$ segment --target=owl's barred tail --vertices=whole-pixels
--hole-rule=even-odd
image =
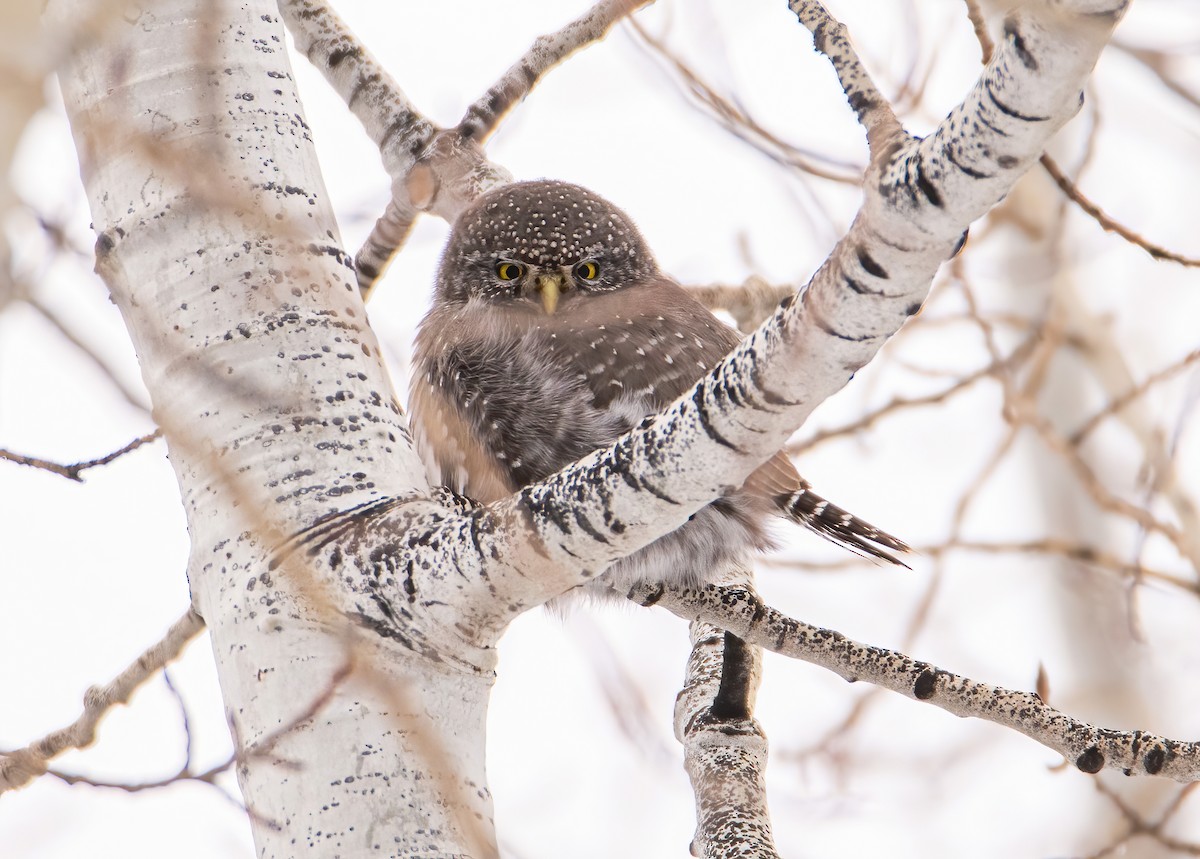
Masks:
[[[863,556],[871,556],[903,567],[910,568],[888,550],[902,553],[912,551],[907,544],[833,504],[814,492],[807,484],[802,484],[797,491],[776,496],[776,502],[786,516],[828,540]]]

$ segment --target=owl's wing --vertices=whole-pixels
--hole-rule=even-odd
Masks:
[[[740,342],[740,334],[719,320],[680,285],[663,278],[652,283],[595,297],[573,318],[566,331],[558,330],[551,342],[556,361],[565,362],[586,381],[598,408],[623,408],[629,412],[626,431],[647,415],[663,409],[693,386]],[[756,495],[770,498],[794,492],[805,483],[782,450],[751,475],[745,487]]]
[[[741,337],[673,281],[665,278],[591,296],[560,317],[553,317],[544,335],[553,359],[566,365],[589,388],[596,408],[621,410],[629,415],[627,430],[647,415],[659,411],[685,392],[737,345]]]
[[[568,336],[564,342],[576,344],[574,352],[563,349],[564,355],[586,378],[597,404],[619,412],[620,403],[632,414],[622,431],[632,428],[644,416],[662,409],[689,389],[736,346],[741,336],[715,317],[681,287],[667,279],[637,287],[637,300],[623,303],[621,290],[589,303],[583,323],[597,330],[603,324],[606,337],[591,336],[583,353],[591,358],[590,362],[578,353],[583,341]],[[742,488],[752,496],[766,502],[775,512],[854,552],[903,565],[890,551],[908,552],[908,545],[818,495],[797,471],[785,451],[778,452],[750,475]]]

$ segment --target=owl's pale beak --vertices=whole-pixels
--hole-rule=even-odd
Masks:
[[[564,286],[563,275],[555,273],[556,274],[541,274],[536,279],[536,288],[540,294],[543,306],[549,316],[554,314]]]

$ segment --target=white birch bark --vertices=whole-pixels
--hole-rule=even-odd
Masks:
[[[292,80],[275,7],[251,1],[231,7],[171,0],[113,22],[107,39],[81,46],[61,75],[97,233],[97,266],[127,321],[180,484],[193,544],[189,575],[197,607],[209,625],[259,854],[484,856],[496,853],[483,762],[483,733],[495,642],[514,616],[600,573],[612,562],[672,529],[779,449],[811,410],[865,364],[923,300],[933,275],[971,221],[1001,198],[1078,106],[1080,90],[1124,3],[1046,3],[1014,18],[1005,44],[966,101],[924,142],[908,138],[871,99],[870,82],[843,74],[851,102],[869,126],[873,156],[860,217],[800,298],[783,307],[691,392],[655,420],[561,473],[490,508],[460,507],[425,485],[329,208]],[[380,144],[411,209],[452,212],[460,195],[504,179],[503,170],[470,162],[453,195],[416,205],[410,183],[417,156],[388,148],[406,133],[399,129]],[[422,193],[465,164],[450,144],[423,161]],[[356,55],[298,39],[304,52],[353,75]],[[354,89],[359,106],[388,101],[387,81],[373,80],[374,89]],[[81,3],[53,0],[59,21],[81,14]],[[838,56],[840,35],[817,28],[817,41]],[[795,3],[803,21],[812,4]]]
[[[338,236],[294,85],[274,5],[165,2],[109,24],[107,39],[83,46],[60,75],[97,232],[97,265],[125,319],[180,483],[193,545],[188,574],[197,608],[211,629],[217,666],[240,761],[238,774],[261,856],[360,854],[378,845],[385,855],[434,856],[494,853],[483,763],[484,713],[492,678],[492,650],[455,639],[440,659],[435,635],[454,636],[453,628],[428,623],[425,640],[413,647],[384,631],[356,637],[344,618],[362,615],[371,598],[359,587],[328,586],[351,568],[267,562],[277,542],[327,514],[427,489]],[[60,21],[82,14],[78,3],[61,2],[51,8]],[[285,730],[320,702],[320,708],[291,731]]]

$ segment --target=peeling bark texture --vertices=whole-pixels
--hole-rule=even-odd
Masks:
[[[977,717],[1015,730],[1057,752],[1082,772],[1095,773],[1107,768],[1129,775],[1154,775],[1182,782],[1200,781],[1200,742],[1177,741],[1141,731],[1119,731],[1095,727],[1070,717],[1045,704],[1036,693],[1016,691],[981,683],[889,650],[853,641],[840,633],[799,622],[764,604],[752,590],[737,586],[709,586],[700,590],[667,590],[638,587],[627,596],[636,603],[659,606],[693,623],[714,623],[754,645],[831,670],[851,682],[864,681],[935,706],[961,717]]]

